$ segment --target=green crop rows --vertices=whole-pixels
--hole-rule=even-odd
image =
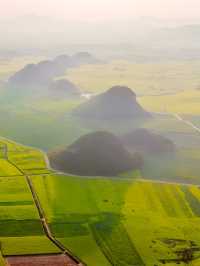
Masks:
[[[46,213],[51,229],[56,237],[71,250],[90,265],[127,265],[162,265],[162,260],[168,260],[176,258],[176,251],[180,248],[178,244],[174,244],[173,250],[166,243],[169,238],[170,241],[176,239],[183,243],[184,248],[188,248],[190,241],[194,241],[198,248],[200,244],[200,237],[198,233],[200,229],[200,217],[187,197],[187,189],[196,200],[196,208],[200,207],[200,192],[196,186],[191,186],[187,187],[179,185],[162,184],[140,181],[107,180],[99,178],[87,179],[76,177],[53,175],[47,176],[36,176],[32,177],[33,182]],[[180,261],[180,266],[185,264]],[[198,257],[198,251],[194,256]],[[177,265],[171,263],[168,265]],[[192,226],[193,230],[189,230]]]
[[[1,138],[0,143],[2,145],[6,145],[7,149],[7,158],[0,159],[0,241],[1,251],[3,255],[37,254],[40,253],[55,253],[59,252],[58,248],[53,245],[44,234],[41,223],[39,219],[38,213],[24,175],[23,174],[23,170],[30,169],[33,167],[36,173],[38,170],[38,164],[45,172],[46,166],[44,162],[44,158],[41,159],[41,152],[32,150],[31,149],[6,140]],[[35,156],[36,167],[33,166],[33,156]],[[3,262],[2,256],[0,257],[0,266]],[[20,161],[19,158],[27,158],[24,161]],[[44,163],[40,165],[40,159]]]

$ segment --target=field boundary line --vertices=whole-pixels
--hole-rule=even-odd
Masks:
[[[38,197],[33,185],[30,177],[29,176],[25,176],[26,179],[32,194],[36,207],[37,207],[40,218],[44,231],[46,235],[49,239],[52,242],[65,254],[71,258],[76,264],[81,266],[85,265],[87,265],[82,263],[79,258],[74,255],[59,241],[54,237],[46,220],[44,211],[41,205]]]
[[[62,251],[62,253],[69,257],[77,266],[88,266],[83,262],[69,250],[59,241],[54,237],[48,224],[45,215],[45,213],[40,203],[40,201],[38,197],[34,187],[31,180],[30,176],[26,175],[21,168],[16,165],[16,164],[9,160],[9,155],[6,160],[17,169],[21,172],[22,176],[25,178],[31,193],[36,207],[37,208],[41,223],[45,234],[50,241]]]
[[[0,244],[0,265],[3,266],[8,266],[6,262],[5,258],[2,253],[1,246],[1,241]]]

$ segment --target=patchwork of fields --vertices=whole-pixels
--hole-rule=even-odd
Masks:
[[[140,103],[148,110],[150,110],[154,112],[165,112],[174,113],[185,114],[196,115],[200,115],[200,109],[199,105],[200,95],[200,90],[195,89],[195,90],[190,89],[180,92],[179,92],[172,94],[167,95],[149,96],[147,95],[139,98]]]
[[[59,252],[59,249],[49,241],[49,239],[45,236],[39,216],[24,174],[24,171],[31,172],[33,167],[34,168],[33,173],[38,171],[40,174],[41,168],[44,172],[46,167],[43,155],[42,153],[14,143],[4,139],[0,139],[0,147],[6,147],[6,152],[1,153],[0,168],[0,235],[1,253],[5,256],[12,255],[54,253]],[[36,163],[34,167],[33,163],[34,159]],[[3,266],[2,258],[0,262]]]
[[[145,164],[140,174],[125,174],[120,177],[106,178],[99,177],[85,178],[61,174],[49,169],[43,152],[16,143],[0,137],[0,266],[5,266],[4,257],[13,255],[52,254],[60,253],[60,249],[49,240],[44,231],[37,207],[27,181],[27,175],[31,181],[44,213],[46,221],[53,236],[65,247],[89,266],[162,266],[189,265],[196,266],[200,265],[200,191],[199,186],[200,134],[191,127],[176,118],[174,114],[181,114],[183,118],[200,127],[200,92],[195,89],[199,87],[200,81],[199,62],[185,62],[174,64],[132,64],[125,62],[115,62],[107,65],[86,66],[70,70],[66,77],[81,87],[84,91],[99,92],[117,84],[127,85],[131,87],[140,95],[139,100],[144,107],[155,113],[152,120],[146,121],[123,121],[115,123],[102,123],[100,128],[98,123],[78,120],[70,115],[70,111],[84,100],[83,99],[54,101],[34,96],[23,101],[23,90],[15,95],[10,92],[0,91],[2,97],[0,109],[0,127],[1,135],[46,150],[71,143],[81,135],[96,130],[102,129],[109,130],[119,135],[139,127],[144,127],[167,137],[173,141],[177,147],[176,153],[156,156],[145,156]],[[2,64],[4,71],[0,73],[0,78],[5,79],[12,73],[22,67],[30,58],[22,61]],[[171,182],[183,182],[175,185]]]
[[[20,145],[5,139],[0,139],[0,145],[8,148],[1,153],[2,160],[12,166],[6,176],[4,169],[0,171],[0,234],[1,252],[3,256],[15,255],[59,253],[59,249],[46,237],[30,190],[25,175],[29,176],[44,212],[46,220],[53,235],[59,241],[69,250],[89,266],[107,266],[111,265],[122,266],[145,265],[149,266],[160,265],[199,265],[200,251],[200,190],[198,186],[192,185],[188,186],[139,180],[139,175],[126,177],[106,178],[97,177],[91,178],[85,178],[59,174],[47,168],[43,152]],[[0,255],[0,265],[4,263]]]
[[[86,179],[75,177],[56,175],[51,175],[43,177],[39,176],[32,178],[35,187],[46,212],[51,228],[55,235],[59,240],[70,248],[85,261],[90,265],[157,265],[176,265],[179,261],[180,265],[187,265],[183,260],[184,252],[189,249],[193,250],[193,246],[197,247],[192,252],[194,266],[196,258],[200,257],[200,239],[198,231],[200,230],[200,191],[198,187],[194,186],[189,186],[155,183],[138,181],[108,180],[97,178]],[[180,250],[180,256],[176,255]],[[70,201],[70,205],[65,203]]]
[[[156,63],[136,63],[125,61],[115,61],[99,65],[88,65],[77,68],[71,69],[67,72],[65,77],[69,79],[80,87],[84,91],[89,91],[95,93],[105,90],[114,85],[126,85],[133,89],[138,95],[149,95],[172,94],[185,90],[199,88],[200,82],[200,70],[199,72],[200,61],[184,61]]]

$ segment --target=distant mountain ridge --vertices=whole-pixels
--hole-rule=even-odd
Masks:
[[[8,86],[13,87],[33,87],[38,85],[41,86],[45,86],[49,84],[53,79],[64,74],[67,69],[73,67],[77,67],[81,65],[88,64],[94,64],[99,62],[95,57],[90,54],[86,52],[81,52],[75,54],[71,56],[65,55],[61,55],[52,60],[48,60],[42,61],[36,64],[28,64],[22,69],[17,72],[9,78],[8,82]]]

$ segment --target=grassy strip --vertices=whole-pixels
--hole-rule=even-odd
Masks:
[[[42,235],[44,236],[36,236],[16,237],[4,237],[0,238],[0,240],[2,244],[2,253],[4,256],[19,255],[43,254],[60,253],[60,250],[51,242],[49,240],[46,236]]]
[[[200,216],[200,201],[194,196],[192,192],[191,192],[189,187],[182,187],[183,192],[185,193],[185,197],[189,204],[193,212],[196,216]]]
[[[6,201],[4,202],[0,202],[0,206],[20,206],[29,205],[33,205],[33,202],[31,201],[18,201],[20,202],[16,201],[10,202],[11,201]]]
[[[108,224],[110,223],[101,224],[103,223],[98,223],[91,226],[92,231],[94,235],[94,237],[98,245],[102,251],[103,253],[111,264],[111,265],[126,266],[144,266],[144,264],[134,245],[129,236],[125,228],[121,223],[113,225]]]
[[[0,266],[6,266],[4,259],[0,251]]]
[[[16,237],[31,236],[29,235],[36,236],[40,236],[44,234],[42,229],[41,224],[39,220],[0,220],[0,237]]]

